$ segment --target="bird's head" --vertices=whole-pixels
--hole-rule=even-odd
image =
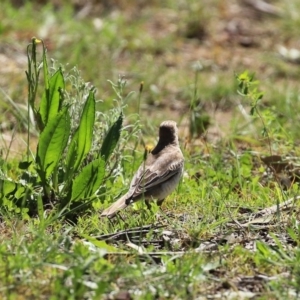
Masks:
[[[167,144],[174,143],[178,144],[178,131],[177,127],[176,122],[169,120],[161,123],[159,131],[159,137],[160,141]]]

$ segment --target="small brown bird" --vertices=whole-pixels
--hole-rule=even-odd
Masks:
[[[178,135],[178,130],[175,121],[165,121],[161,123],[159,131],[159,140],[156,146],[141,165],[131,181],[129,191],[109,207],[102,212],[101,216],[106,216],[110,218],[116,215],[117,212],[125,208],[129,205],[141,199],[145,199],[147,206],[150,207],[149,202],[156,199],[158,205],[161,205],[165,198],[175,189],[179,182],[184,169],[184,158],[179,146]]]

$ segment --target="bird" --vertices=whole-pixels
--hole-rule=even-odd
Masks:
[[[146,159],[140,166],[132,179],[128,192],[120,198],[109,207],[102,212],[101,217],[105,217],[112,218],[121,210],[125,209],[129,205],[139,200],[144,199],[148,208],[151,208],[150,202],[157,199],[157,205],[161,206],[165,198],[174,191],[180,181],[184,168],[184,157],[180,148],[178,138],[178,130],[176,122],[171,120],[161,122],[159,129],[159,139],[157,144],[152,151],[148,154]]]

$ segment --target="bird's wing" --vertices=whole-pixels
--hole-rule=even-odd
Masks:
[[[146,192],[150,189],[166,181],[173,176],[182,170],[184,162],[182,158],[178,159],[173,159],[171,163],[168,163],[165,167],[162,163],[157,162],[148,166],[143,164],[140,166],[131,183],[129,194],[130,198],[134,198]]]

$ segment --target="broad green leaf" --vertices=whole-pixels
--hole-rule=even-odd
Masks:
[[[72,174],[75,170],[74,167],[77,155],[78,143],[79,132],[77,127],[77,129],[74,134],[69,145],[69,146],[66,158],[65,177],[66,177],[65,179],[70,176],[72,176]]]
[[[69,176],[73,173],[76,172],[82,161],[88,153],[91,147],[92,143],[94,122],[95,120],[95,103],[94,92],[90,91],[89,95],[85,104],[83,110],[81,117],[79,126],[73,136],[69,147],[66,159],[66,171],[65,176]]]
[[[82,169],[79,175],[75,178],[73,182],[72,189],[71,201],[77,200],[80,198],[86,198],[92,196],[97,190],[101,184],[105,173],[105,163],[102,158],[98,158],[90,163]]]
[[[104,156],[104,157],[105,163],[115,148],[118,142],[120,137],[123,119],[123,114],[121,113],[119,117],[109,130],[103,142],[100,152],[101,157]]]
[[[6,196],[11,193],[15,191],[16,185],[17,184],[12,181],[6,180],[0,180],[0,197]]]
[[[66,106],[56,117],[49,121],[44,130],[41,134],[39,138],[37,153],[37,162],[43,175],[44,179],[48,178],[54,169],[56,167],[67,144],[68,138],[70,131],[70,117]]]
[[[26,199],[26,194],[28,191],[27,187],[23,186],[24,185],[17,184],[16,186],[17,188],[15,192],[14,193],[14,197],[17,199]]]
[[[48,122],[52,120],[57,114],[61,105],[61,90],[65,88],[65,86],[64,79],[61,68],[55,73],[53,75],[49,81],[49,87],[45,89],[40,105],[40,109],[39,112],[44,126],[46,126]],[[45,74],[45,70],[44,68],[44,72]]]
[[[61,90],[64,90],[65,86],[65,84],[63,74],[61,69],[60,69],[50,78],[49,85],[49,99],[50,105],[49,109],[48,122],[57,115],[58,112],[61,105]]]
[[[88,153],[90,149],[92,144],[93,134],[93,130],[95,118],[95,101],[94,92],[90,91],[89,95],[83,109],[78,130],[78,140],[76,160],[74,162],[74,171],[76,171],[80,165],[82,161]]]

